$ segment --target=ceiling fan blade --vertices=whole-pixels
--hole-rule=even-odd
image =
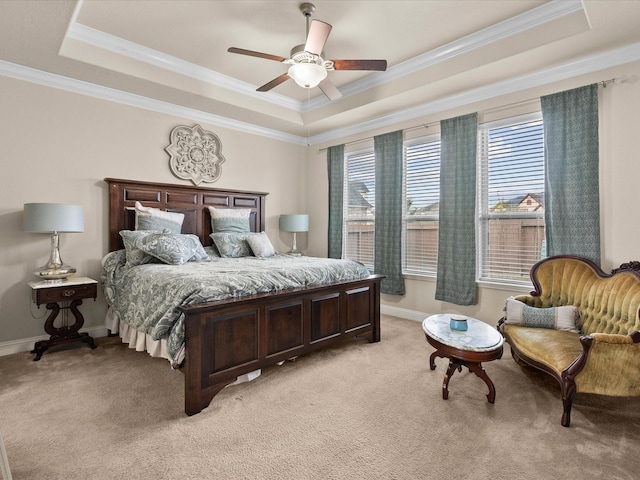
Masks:
[[[257,91],[261,92],[265,92],[270,90],[275,87],[284,82],[290,78],[287,72],[278,77],[262,86],[257,89]]]
[[[387,60],[333,60],[334,68],[336,70],[366,70],[385,71],[387,67]]]
[[[330,78],[326,78],[320,82],[318,86],[325,95],[331,100],[335,100],[341,97],[342,95],[338,88],[328,79]]]
[[[279,56],[269,54],[255,51],[238,48],[234,47],[230,47],[227,52],[233,53],[251,56],[257,57],[270,60],[274,60],[280,62],[286,61],[286,58]]]
[[[317,20],[312,20],[310,26],[304,50],[317,55],[321,55],[326,41],[332,28],[330,24]]]

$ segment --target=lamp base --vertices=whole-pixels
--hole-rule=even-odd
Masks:
[[[69,277],[76,273],[76,268],[64,264],[61,258],[59,250],[59,236],[58,232],[53,232],[51,239],[51,251],[48,263],[34,272],[36,276],[48,283],[62,283]]]
[[[76,272],[75,268],[67,265],[55,266],[46,265],[34,271],[34,275],[40,279],[48,283],[54,284],[58,283],[62,283],[66,281],[68,277],[73,276]]]
[[[292,256],[302,256],[303,254],[302,252],[296,249],[293,249],[285,253],[285,255]]]

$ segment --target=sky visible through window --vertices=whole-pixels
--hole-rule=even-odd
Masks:
[[[543,124],[542,119],[490,129],[487,138],[488,147],[487,182],[489,207],[494,208],[499,204],[516,202],[523,199],[529,193],[542,201],[544,189],[544,165]],[[440,140],[428,140],[421,143],[415,143],[405,147],[406,168],[406,185],[407,209],[409,214],[432,214],[438,205],[439,199],[440,167]],[[374,155],[372,150],[353,153],[349,155],[348,179],[349,185],[363,195],[371,205],[375,205]]]
[[[544,190],[544,161],[543,128],[542,120],[528,122],[492,129],[488,133],[488,203],[490,208],[494,207],[500,202],[512,203],[523,199],[528,193],[542,198]]]

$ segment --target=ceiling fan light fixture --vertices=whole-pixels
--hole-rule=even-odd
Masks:
[[[327,72],[324,66],[313,63],[298,63],[291,66],[288,71],[288,75],[300,86],[308,89],[316,87],[323,80],[327,77]]]

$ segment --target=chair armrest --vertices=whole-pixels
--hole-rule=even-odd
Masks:
[[[596,333],[581,337],[581,342],[585,350],[581,356],[567,370],[573,369],[577,391],[581,392],[617,396],[635,396],[640,395],[640,332],[635,331],[628,335]],[[580,363],[582,367],[575,371]]]
[[[594,333],[589,336],[595,341],[612,344],[625,344],[640,343],[640,331],[634,331],[629,335],[612,334],[598,333]]]

